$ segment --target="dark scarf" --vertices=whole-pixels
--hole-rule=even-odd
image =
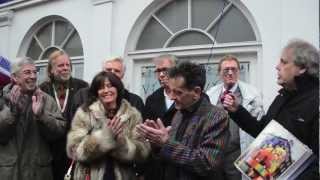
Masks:
[[[179,142],[183,141],[183,137],[188,126],[192,117],[194,114],[198,109],[201,104],[201,103],[206,96],[202,94],[199,100],[193,104],[189,107],[180,111],[182,115],[182,119],[180,124],[179,125],[175,136],[175,140]],[[179,179],[180,177],[181,167],[177,166],[173,164],[168,164],[165,168],[165,178],[163,179]]]
[[[114,164],[113,160],[110,156],[106,156],[105,163],[105,171],[103,176],[103,180],[115,180],[114,168]],[[116,115],[117,109],[112,109],[114,110],[112,110],[107,111],[106,109],[106,117],[110,119],[110,120]]]

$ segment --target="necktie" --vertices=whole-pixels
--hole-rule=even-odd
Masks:
[[[222,95],[220,99],[221,103],[223,104],[225,96],[226,95],[231,93],[231,91],[229,90],[225,90]]]

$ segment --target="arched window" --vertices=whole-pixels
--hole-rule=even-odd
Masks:
[[[82,78],[83,74],[83,50],[81,41],[80,37],[78,33],[71,23],[61,18],[58,18],[53,20],[47,21],[45,23],[41,23],[41,26],[37,27],[35,31],[30,33],[32,33],[31,39],[26,51],[26,56],[30,57],[36,61],[36,65],[39,71],[38,79],[38,83],[43,82],[47,78],[46,68],[49,54],[57,49],[65,51],[69,55],[72,62],[72,75],[78,78]]]
[[[257,57],[257,52],[260,45],[259,38],[257,31],[252,25],[253,20],[247,19],[248,14],[245,15],[240,9],[241,5],[237,4],[236,1],[220,0],[175,0],[168,3],[152,4],[150,9],[147,8],[143,14],[137,22],[131,33],[132,41],[129,36],[127,51],[128,57],[132,59],[134,63],[134,72],[141,72],[139,76],[134,76],[133,82],[140,82],[140,87],[134,87],[140,89],[140,94],[145,97],[159,87],[158,83],[153,72],[154,68],[151,61],[152,58],[160,54],[169,53],[177,55],[180,60],[189,60],[194,61],[205,66],[207,70],[207,82],[206,89],[218,83],[217,70],[217,64],[219,59],[226,54],[233,54],[237,56],[241,62],[241,79],[245,81],[250,81],[250,69],[251,65],[256,63]],[[137,38],[132,37],[137,36]]]

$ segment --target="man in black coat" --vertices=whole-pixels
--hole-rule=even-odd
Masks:
[[[283,49],[279,64],[276,67],[278,74],[277,83],[282,86],[277,97],[276,97],[266,114],[259,122],[253,117],[239,104],[234,96],[230,95],[226,95],[223,103],[225,107],[229,112],[231,118],[244,130],[254,137],[256,137],[273,118],[313,151],[315,159],[297,179],[315,180],[319,179],[318,165],[319,155],[319,62],[320,58],[319,53],[316,48],[307,42],[300,40],[295,40],[288,43],[288,45]]]
[[[168,70],[176,65],[177,58],[172,55],[162,55],[157,57],[153,61],[156,66],[155,71],[156,75],[161,87],[147,97],[145,105],[144,119],[150,119],[152,120],[161,119],[163,123],[166,127],[170,125],[172,118],[176,111],[172,100],[168,96],[169,92],[168,83]],[[144,170],[144,174],[145,180],[160,180],[164,178],[164,169],[165,163],[160,161],[160,159],[153,157],[151,157],[148,162],[145,166]]]
[[[78,90],[83,88],[88,87],[88,83],[82,80],[75,78],[71,76],[72,67],[70,59],[68,55],[64,51],[58,50],[51,53],[49,57],[48,65],[47,70],[48,76],[48,80],[44,82],[40,85],[40,89],[42,90],[54,98],[63,116],[67,121],[67,131],[69,130],[73,115],[71,110],[72,100],[74,96]],[[53,170],[54,180],[61,180],[64,176],[70,163],[67,157],[65,149],[66,149],[66,133],[63,137],[57,140],[51,144],[51,149],[53,156]]]

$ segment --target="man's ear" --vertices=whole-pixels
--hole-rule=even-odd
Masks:
[[[202,92],[202,89],[198,86],[197,85],[194,89],[195,93],[200,96]]]
[[[17,77],[14,73],[13,75],[12,73],[11,78],[15,84],[16,82],[17,84]]]

